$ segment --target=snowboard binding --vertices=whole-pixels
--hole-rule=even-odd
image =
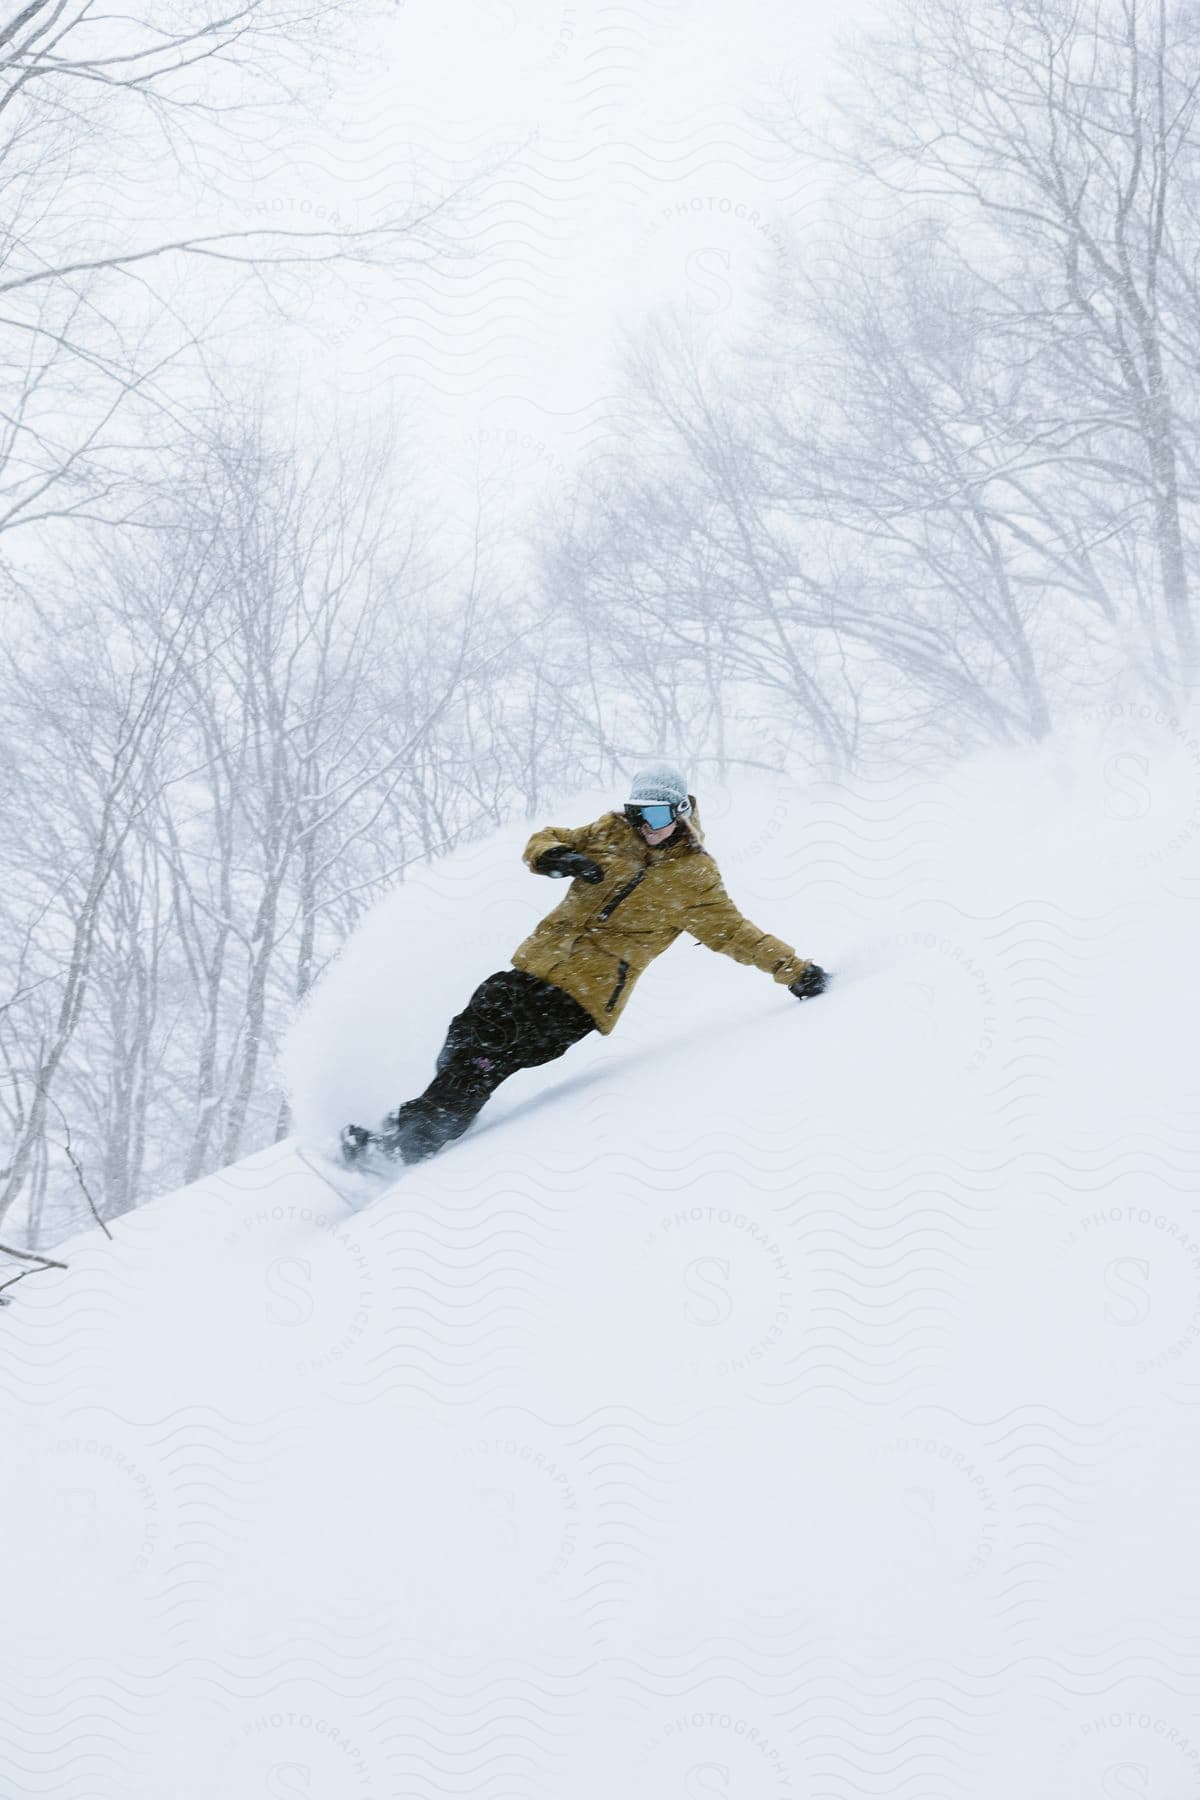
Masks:
[[[379,1140],[368,1130],[360,1125],[350,1124],[342,1128],[340,1139],[342,1160],[348,1168],[361,1168],[365,1166],[370,1148]]]
[[[407,1164],[423,1160],[437,1152],[449,1137],[458,1134],[440,1119],[415,1103],[410,1103],[384,1120],[382,1130],[374,1133],[362,1126],[351,1124],[343,1127],[340,1137],[342,1159],[346,1166],[363,1171],[375,1171],[394,1163]]]

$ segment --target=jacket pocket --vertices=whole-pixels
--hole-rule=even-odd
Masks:
[[[629,970],[629,963],[621,959],[618,963],[618,979],[606,1003],[606,1011],[612,1011],[616,1004],[626,984]]]
[[[616,892],[597,914],[597,922],[605,922],[616,909],[636,888],[644,878],[646,871],[643,869],[637,873],[633,879]]]

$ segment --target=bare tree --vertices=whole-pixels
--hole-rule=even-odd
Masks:
[[[795,544],[813,569],[847,569],[828,616],[841,638],[902,676],[904,690],[887,701],[891,731],[950,746],[972,732],[1002,743],[1042,738],[1052,723],[1046,672],[1086,656],[1089,612],[1110,638],[1118,615],[1103,556],[1111,525],[1080,504],[1079,480],[1048,479],[1045,445],[1028,441],[1031,375],[989,329],[975,294],[957,267],[942,260],[938,236],[919,226],[878,246],[864,267],[847,254],[836,286],[802,275],[779,300],[761,367],[743,386],[754,393],[756,465],[775,532]],[[790,380],[778,381],[779,362],[786,358]]]
[[[737,358],[712,351],[687,321],[664,317],[629,347],[626,441],[638,447],[591,472],[556,533],[542,531],[545,585],[568,600],[581,634],[604,667],[604,687],[636,695],[639,741],[652,718],[660,741],[716,742],[719,762],[762,757],[764,718],[748,716],[766,703],[778,761],[793,740],[830,767],[844,766],[853,757],[853,676],[830,632],[831,592],[813,575],[772,514],[773,498],[760,466],[756,418],[739,403]],[[749,727],[736,742],[730,727],[730,703]],[[610,729],[620,706],[611,698],[603,703]]]
[[[0,1189],[0,1220],[5,1216],[43,1150],[54,1086],[79,1030],[95,974],[104,905],[127,844],[161,777],[159,759],[183,662],[190,651],[202,611],[199,582],[194,574],[184,582],[171,627],[149,651],[114,632],[85,641],[36,597],[27,596],[27,617],[34,631],[4,648],[2,683],[12,741],[25,746],[19,784],[9,799],[15,881],[27,891],[31,917],[19,934],[23,946],[42,934],[42,967],[16,990],[39,1001],[37,1034],[27,1029],[8,1054],[11,1075],[22,1092],[14,1113],[20,1129]]]
[[[1165,680],[1194,673],[1193,549],[1185,512],[1195,508],[1197,323],[1195,261],[1200,170],[1195,122],[1200,76],[1200,29],[1193,9],[1174,0],[982,0],[901,0],[877,31],[854,42],[839,103],[841,129],[821,143],[795,113],[784,128],[791,142],[849,176],[861,220],[853,257],[864,267],[878,238],[926,217],[960,272],[960,302],[991,345],[996,373],[1022,370],[1022,441],[1005,461],[981,462],[976,479],[987,510],[1021,520],[1043,556],[1054,555],[1069,588],[1096,603],[1127,584],[1102,569],[1104,533],[1135,578],[1142,649]],[[825,271],[831,281],[850,272],[844,255]],[[1090,515],[1081,532],[1070,515],[1082,502]]]
[[[852,43],[833,121],[785,110],[777,125],[794,147],[834,175],[821,225],[778,269],[754,338],[715,358],[686,323],[646,332],[628,366],[627,453],[613,457],[546,541],[549,581],[569,594],[587,652],[609,643],[625,684],[674,731],[707,681],[726,756],[731,713],[761,744],[764,704],[777,732],[773,757],[796,745],[836,765],[865,754],[910,755],[1043,737],[1070,683],[1134,661],[1165,693],[1193,676],[1198,339],[1195,277],[1200,174],[1194,133],[1200,35],[1190,10],[1163,0],[986,0],[908,0]]]
[[[538,661],[541,615],[497,581],[485,523],[435,552],[417,483],[382,437],[314,452],[272,440],[260,404],[195,440],[170,494],[157,490],[138,530],[107,531],[57,579],[66,597],[24,605],[1,688],[12,776],[0,801],[5,827],[0,894],[8,1004],[0,1013],[4,1106],[17,1146],[3,1190],[6,1209],[21,1198],[25,1229],[78,1215],[86,1183],[95,1183],[101,1216],[114,1217],[150,1192],[197,1176],[288,1129],[274,1052],[292,1011],[364,907],[415,863],[500,820],[536,786],[572,771],[580,733],[554,734],[566,715],[561,700],[542,699],[543,729],[527,740],[525,694],[547,687]]]
[[[196,7],[178,1],[102,14],[91,0],[28,0],[0,23],[0,156],[6,204],[0,235],[0,361],[9,398],[0,419],[0,530],[57,520],[131,519],[147,498],[147,466],[132,467],[133,448],[177,442],[200,378],[202,392],[212,381],[202,341],[207,326],[181,274],[204,271],[207,288],[241,281],[269,300],[272,282],[299,268],[385,267],[447,254],[470,178],[452,192],[424,192],[414,170],[410,198],[371,221],[280,224],[266,217],[234,230],[206,227],[213,170],[280,136],[303,105],[313,49],[326,60],[342,55],[345,30],[360,9],[350,0],[243,0],[231,9]],[[171,171],[174,191],[156,223],[150,170]]]

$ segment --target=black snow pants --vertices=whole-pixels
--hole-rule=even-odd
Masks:
[[[404,1144],[406,1158],[428,1155],[465,1131],[498,1086],[518,1070],[552,1061],[597,1027],[586,1010],[567,993],[537,976],[511,968],[493,973],[477,987],[464,1010],[453,1018],[436,1063],[437,1073],[425,1091],[385,1120],[385,1132],[398,1134]]]

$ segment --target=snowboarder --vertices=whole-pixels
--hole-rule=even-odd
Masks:
[[[717,865],[704,846],[695,800],[678,770],[661,763],[639,772],[626,805],[583,827],[547,827],[530,837],[522,857],[534,874],[572,880],[566,897],[513,952],[512,967],[487,977],[451,1023],[428,1089],[387,1117],[378,1133],[350,1124],[342,1132],[342,1157],[352,1164],[374,1153],[408,1163],[422,1160],[465,1131],[497,1087],[514,1072],[555,1059],[590,1032],[611,1033],[644,969],[684,931],[715,950],[769,973],[801,1000],[821,994],[828,978],[822,969],[744,918],[726,892]]]

